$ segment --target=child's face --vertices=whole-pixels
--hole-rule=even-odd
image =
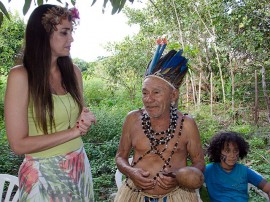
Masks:
[[[224,145],[224,147],[221,152],[221,166],[226,170],[231,170],[235,164],[238,160],[239,156],[239,150],[237,144],[233,143],[229,142],[231,143],[226,142]]]

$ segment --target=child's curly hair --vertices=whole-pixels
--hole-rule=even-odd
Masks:
[[[223,150],[226,142],[226,144],[231,143],[236,143],[238,147],[239,151],[239,158],[242,159],[246,156],[249,150],[249,146],[248,142],[246,142],[240,133],[230,131],[228,132],[220,132],[214,135],[211,140],[210,143],[210,144],[207,150],[207,153],[209,157],[209,161],[212,162],[221,162],[221,159],[220,159],[222,148]]]

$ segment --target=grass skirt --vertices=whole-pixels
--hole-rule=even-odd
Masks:
[[[154,201],[159,202],[165,202],[163,201],[170,202],[199,202],[198,198],[197,193],[193,190],[177,187],[176,189],[165,195],[151,195],[144,192],[136,192],[132,191],[129,187],[128,188],[124,182],[123,184],[118,191],[116,196],[114,202],[145,202],[145,197],[155,198],[156,200]],[[129,178],[128,180],[129,185],[133,188],[137,188],[135,186]]]

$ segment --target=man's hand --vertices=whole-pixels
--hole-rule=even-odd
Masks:
[[[133,170],[130,174],[129,176],[133,182],[136,186],[137,188],[145,190],[152,189],[155,187],[155,183],[156,183],[154,179],[149,178],[150,174],[149,172],[144,170],[140,168],[133,168]]]
[[[157,179],[157,185],[166,190],[176,187],[178,184],[178,183],[175,177],[175,173],[159,173],[159,175]]]

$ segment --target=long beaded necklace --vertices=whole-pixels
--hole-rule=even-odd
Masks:
[[[179,142],[178,138],[168,158],[166,160],[163,155],[163,154],[166,150],[168,148],[168,144],[170,140],[174,138],[174,135],[177,123],[178,116],[177,113],[177,109],[172,106],[171,105],[170,112],[170,122],[169,127],[167,130],[160,132],[157,133],[152,129],[149,115],[145,112],[143,113],[141,109],[142,130],[143,129],[146,136],[149,140],[150,144],[150,149],[147,151],[135,161],[131,164],[132,168],[134,166],[140,161],[148,154],[153,153],[157,155],[163,160],[164,164],[161,169],[160,172],[165,171],[163,170],[167,167],[171,168],[170,161],[177,148],[179,143]],[[132,191],[136,192],[140,192],[143,190],[141,189],[132,188],[128,183],[128,178],[126,175],[126,181],[125,179],[126,186],[130,188]],[[184,119],[186,114],[185,113],[181,120],[181,123],[179,133],[179,138],[181,135]],[[161,151],[156,147],[159,145],[165,145],[162,151]],[[164,137],[159,138],[159,139],[154,136],[161,136],[159,135],[164,135]],[[153,179],[155,180],[159,175],[159,171]]]
[[[67,94],[66,94],[68,99],[69,105],[69,109],[70,109],[68,114],[68,111],[67,106],[66,106],[60,96],[58,94],[57,96],[63,105],[66,111],[68,119],[68,128],[66,129],[70,129],[71,127],[71,104],[69,99],[69,95]]]

